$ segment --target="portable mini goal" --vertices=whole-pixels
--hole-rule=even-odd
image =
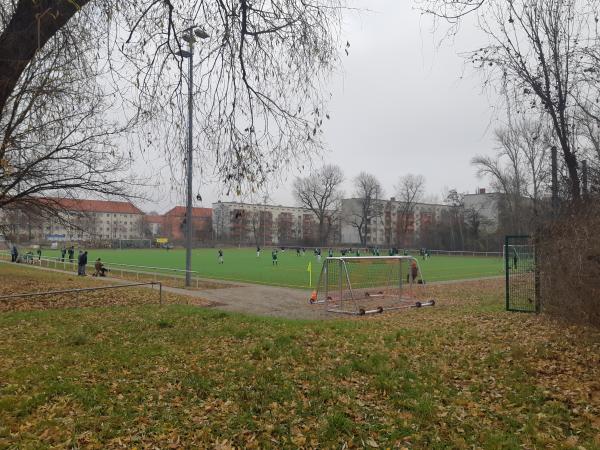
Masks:
[[[411,256],[366,256],[364,257],[332,257],[325,259],[321,272],[316,294],[316,298],[312,297],[311,303],[324,303],[328,312],[357,315],[380,313],[385,311],[413,307],[432,306],[436,303],[431,299],[427,299],[424,280],[417,259]]]

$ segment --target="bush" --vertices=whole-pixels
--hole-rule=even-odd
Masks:
[[[600,235],[600,205],[590,202],[582,207],[563,212],[559,217],[544,227],[540,234],[538,259],[540,271],[540,282],[542,309],[545,313],[574,322],[600,326]]]

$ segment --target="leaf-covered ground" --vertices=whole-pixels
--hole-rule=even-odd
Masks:
[[[0,299],[0,312],[40,310],[59,308],[75,308],[84,307],[141,305],[159,303],[159,297],[158,286],[154,286],[154,293],[147,288],[124,288],[74,293],[65,293],[32,297]],[[53,271],[47,271],[29,266],[0,263],[0,297],[14,294],[43,292],[95,287],[103,287],[120,284],[103,280],[92,277],[80,277]],[[207,306],[211,303],[203,299],[177,295],[163,290],[162,299],[165,304],[192,304],[202,306]],[[132,284],[146,280],[130,280]]]
[[[143,304],[0,313],[0,448],[78,447],[85,448],[195,448],[201,447],[288,448],[394,447],[399,448],[600,448],[600,332],[558,324],[540,316],[502,312],[502,284],[496,281],[434,287],[438,305],[433,308],[414,309],[366,319],[311,322],[288,321],[227,314],[216,310],[177,304],[163,306]],[[43,274],[28,272],[32,283],[47,283]],[[3,265],[0,269],[2,293],[9,282]]]

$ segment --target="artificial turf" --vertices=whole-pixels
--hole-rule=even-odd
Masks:
[[[310,261],[312,270],[312,288],[317,284],[322,264],[310,251],[298,257],[295,250],[278,251],[278,266],[273,266],[270,248],[262,251],[258,258],[254,249],[224,248],[224,264],[218,264],[217,249],[197,249],[193,251],[192,268],[198,277],[300,288],[310,288],[310,275],[307,269]],[[424,280],[429,282],[479,278],[484,277],[503,275],[503,262],[499,257],[467,256],[449,256],[435,255],[426,260],[418,258]],[[89,264],[99,258],[109,267],[118,268],[117,264],[123,264],[156,268],[185,269],[185,251],[181,249],[129,249],[125,250],[113,249],[90,249],[88,257]],[[59,257],[59,250],[43,250],[43,257]]]

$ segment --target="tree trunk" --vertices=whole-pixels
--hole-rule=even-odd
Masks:
[[[324,242],[324,217],[320,217],[319,220],[318,233],[318,237],[319,241],[318,244],[321,248],[323,246]]]
[[[357,229],[359,236],[359,240],[361,244],[363,244],[364,238],[363,234],[363,230],[362,225],[361,225],[357,227]]]
[[[579,201],[581,197],[581,187],[578,173],[577,160],[575,156],[572,152],[568,151],[568,152],[563,149],[564,159],[568,170],[571,187],[571,191],[572,197],[574,201]]]
[[[89,0],[36,0],[19,0],[15,11],[10,21],[0,37],[0,115],[25,69],[38,50],[44,46],[50,38],[68,22]]]

